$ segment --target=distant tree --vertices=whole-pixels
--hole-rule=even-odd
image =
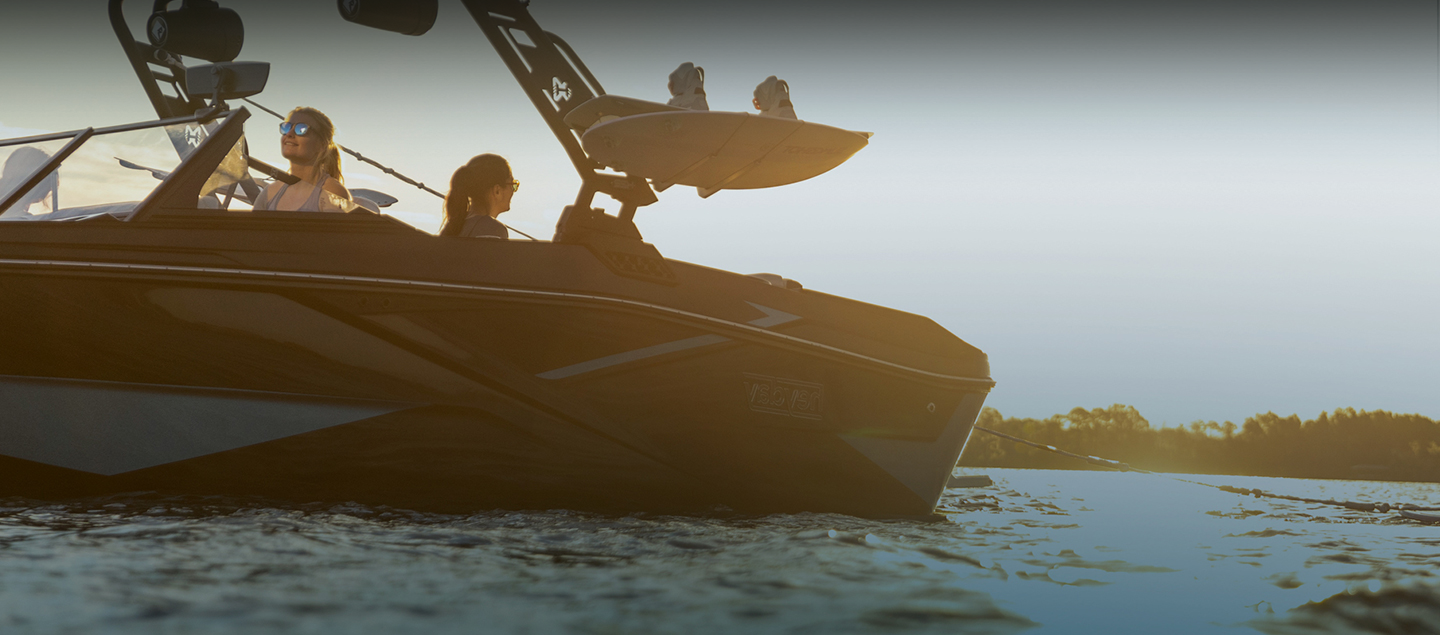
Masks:
[[[1154,428],[1133,406],[1115,404],[1107,408],[1079,408],[1044,419],[1007,418],[993,408],[984,408],[976,425],[1079,454],[1097,456],[1156,471],[1300,477],[1425,481],[1440,482],[1440,422],[1420,415],[1342,408],[1307,421],[1294,414],[1285,417],[1269,412],[1249,417],[1239,426],[1231,422],[1195,421],[1186,426]],[[971,436],[960,463],[969,466],[1071,469],[1102,469],[1080,461],[979,432]]]

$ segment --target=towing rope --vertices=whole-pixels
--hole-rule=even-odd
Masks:
[[[1307,498],[1267,492],[1262,490],[1210,484],[1177,477],[1173,475],[1136,468],[1122,462],[1064,451],[1050,445],[1041,444],[976,425],[974,429],[1014,442],[1045,451],[1080,460],[1090,464],[1114,470],[1156,475],[1178,481],[1212,488],[1231,493],[1262,498],[1269,498],[1341,507],[1357,511],[1369,512],[1412,511],[1438,511],[1440,507],[1427,507],[1408,504],[1368,503]]]

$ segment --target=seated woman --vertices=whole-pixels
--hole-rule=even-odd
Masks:
[[[508,162],[502,157],[492,154],[483,154],[474,157],[454,172],[451,181],[451,186],[444,203],[445,219],[440,232],[442,236],[489,237],[508,239],[509,235],[508,229],[495,218],[509,210],[512,197],[518,191],[519,181],[514,179]]]
[[[256,201],[253,208],[257,210],[346,212],[354,207],[350,193],[344,186],[341,171],[339,150],[334,141],[335,127],[328,117],[314,108],[298,107],[289,113],[285,121],[280,124],[282,156],[290,161],[289,173],[302,180],[293,186],[282,182],[271,183]]]
[[[53,171],[8,209],[0,210],[0,218],[8,220],[29,220],[49,214],[57,209],[58,189],[59,181],[58,170]],[[0,173],[0,200],[10,195],[50,160],[51,155],[34,147],[19,147],[7,158]]]

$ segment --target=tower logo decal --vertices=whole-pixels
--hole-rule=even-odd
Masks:
[[[558,77],[552,77],[552,97],[555,102],[568,101],[572,96],[572,91],[566,82],[562,82]]]
[[[187,145],[192,149],[196,148],[207,135],[207,130],[202,126],[186,126],[184,134],[184,139]]]

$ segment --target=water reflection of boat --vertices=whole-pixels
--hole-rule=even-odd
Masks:
[[[70,196],[85,206],[54,210],[53,222],[12,222],[0,227],[0,493],[47,496],[158,489],[379,503],[430,509],[567,507],[611,509],[696,509],[723,505],[747,511],[832,511],[866,515],[930,514],[991,386],[986,356],[926,318],[809,290],[777,276],[751,277],[670,260],[642,240],[631,218],[656,197],[644,178],[607,172],[589,161],[563,120],[566,108],[536,90],[565,82],[578,98],[604,92],[566,44],[539,29],[520,2],[465,3],[569,152],[583,178],[581,196],[561,218],[553,243],[440,238],[383,215],[242,211],[257,177],[278,172],[245,155],[243,131],[250,112],[222,105],[256,88],[225,63],[185,69],[173,51],[135,41],[115,0],[111,21],[162,120],[0,142],[0,160],[24,146],[46,150],[52,158],[0,198],[0,211],[60,170],[60,205]],[[189,4],[161,16],[177,43],[182,25],[193,42],[224,49],[229,16],[202,39],[208,8]],[[623,203],[618,217],[589,207],[600,191]],[[219,78],[207,99],[185,88],[203,73]],[[82,185],[103,177],[114,199]],[[387,11],[426,5],[403,1]]]

